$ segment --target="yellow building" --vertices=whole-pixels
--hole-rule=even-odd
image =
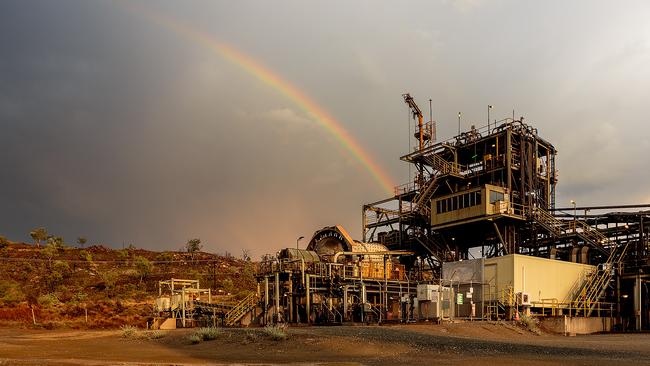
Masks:
[[[513,293],[527,293],[532,306],[537,302],[548,302],[552,300],[559,302],[568,302],[574,299],[585,280],[586,275],[594,270],[594,266],[583,264],[515,254],[505,256],[485,259],[483,273],[484,281],[498,294],[512,288]]]
[[[526,303],[534,307],[546,303],[556,302],[558,303],[569,302],[574,299],[582,286],[588,274],[596,268],[590,265],[515,254],[498,257],[443,263],[443,280],[453,287],[459,287],[462,293],[468,292],[467,287],[477,292],[472,301],[508,300],[503,297],[520,293],[528,294]]]

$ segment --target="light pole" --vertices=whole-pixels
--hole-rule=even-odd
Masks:
[[[573,228],[574,234],[576,231],[577,213],[576,202],[576,201],[572,199],[570,202],[573,206],[574,210],[574,222]]]
[[[487,120],[488,134],[490,134],[490,111],[493,107],[492,105],[488,105],[487,114]]]
[[[301,236],[297,238],[296,243],[296,249],[299,249],[299,241],[302,239],[304,239],[304,236]]]
[[[458,136],[460,136],[461,132],[461,112],[458,112]]]

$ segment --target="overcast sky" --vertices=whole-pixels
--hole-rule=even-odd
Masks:
[[[29,240],[29,231],[40,225],[72,242],[81,234],[91,242],[120,247],[124,243],[152,249],[178,249],[188,238],[201,237],[207,251],[241,254],[241,248],[251,249],[256,256],[295,244],[295,238],[329,225],[341,224],[359,239],[362,203],[383,199],[386,193],[357,160],[311,116],[283,94],[199,42],[151,20],[118,1],[1,1],[0,7],[0,233],[12,240]],[[558,206],[567,206],[571,198],[580,205],[650,203],[650,127],[650,2],[644,1],[463,1],[319,1],[141,1],[140,6],[232,45],[301,90],[339,121],[398,184],[408,181],[408,166],[397,158],[409,150],[408,113],[400,94],[409,91],[426,111],[431,97],[440,137],[451,137],[456,129],[456,114],[462,110],[464,127],[485,124],[487,104],[494,105],[492,117],[522,116],[559,150]]]

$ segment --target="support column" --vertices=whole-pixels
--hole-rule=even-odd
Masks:
[[[268,276],[265,276],[264,281],[265,285],[264,300],[264,312],[263,310],[264,316],[264,323],[266,326],[268,319],[268,315],[269,295],[269,285]]]
[[[306,309],[307,323],[311,325],[310,306],[311,303],[310,298],[310,274],[306,274]]]
[[[640,331],[642,327],[642,296],[641,298],[642,293],[642,289],[641,285],[642,281],[639,274],[637,275],[635,280],[634,291],[634,310],[636,322],[636,331]]]
[[[293,311],[294,307],[293,302],[294,297],[293,290],[292,279],[292,275],[293,274],[289,273],[288,292],[289,292],[287,297],[289,312],[289,317],[288,321],[289,323],[293,322]]]
[[[275,308],[276,322],[279,322],[280,318],[280,290],[279,277],[279,273],[277,272],[276,271],[274,280],[275,282],[274,290],[275,294]]]

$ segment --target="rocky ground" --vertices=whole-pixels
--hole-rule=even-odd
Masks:
[[[475,323],[429,325],[309,327],[289,328],[286,340],[274,340],[261,328],[224,330],[214,339],[192,344],[189,338],[195,330],[189,329],[155,333],[139,331],[137,336],[123,337],[122,331],[60,330],[26,330],[0,329],[0,365],[55,365],[174,364],[248,364],[371,365],[490,364],[511,365],[528,364],[541,365],[560,364],[583,365],[628,364],[650,364],[649,334],[610,334],[570,337],[546,334],[538,335],[505,323]]]

